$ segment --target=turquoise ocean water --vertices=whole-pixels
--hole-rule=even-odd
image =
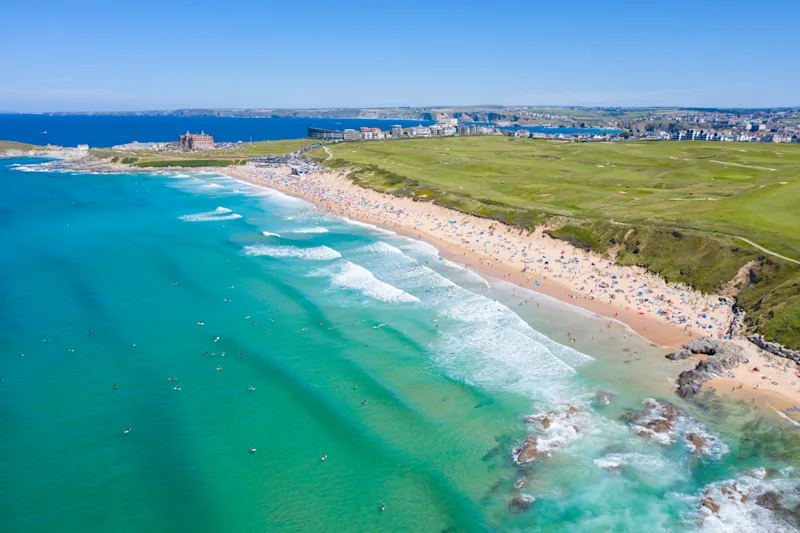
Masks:
[[[637,434],[646,397],[676,402],[668,376],[677,373],[660,351],[622,328],[560,303],[469,272],[438,257],[433,247],[366,225],[326,216],[304,201],[213,174],[99,175],[37,169],[39,159],[0,160],[0,421],[0,530],[7,532],[260,532],[697,531],[795,531],[797,440],[794,432],[743,407],[712,401],[686,408],[669,432],[644,438]],[[535,435],[547,458],[523,467],[512,462],[513,450],[526,435]],[[766,510],[754,497],[771,490],[781,494],[783,510]],[[745,502],[726,499],[719,490],[733,482],[754,496]],[[709,516],[699,502],[707,491],[720,503],[718,514]],[[704,450],[696,452],[687,440],[687,434],[701,435]],[[524,417],[546,413],[550,427]]]

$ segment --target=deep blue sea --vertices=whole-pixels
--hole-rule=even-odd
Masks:
[[[409,127],[432,122],[360,119],[252,118],[152,116],[77,115],[73,116],[29,115],[6,115],[0,115],[0,140],[10,140],[40,145],[74,146],[87,143],[90,147],[108,147],[133,141],[154,142],[176,141],[181,133],[204,131],[214,136],[215,141],[222,142],[277,140],[305,138],[309,127],[336,129],[367,127],[379,127],[387,131],[393,123]]]
[[[680,365],[625,328],[530,291],[482,277],[440,257],[432,246],[371,226],[326,215],[305,201],[212,173],[90,174],[41,166],[41,159],[0,159],[0,530],[4,533],[127,533],[600,532],[791,532],[798,519],[798,435],[746,407],[722,404],[684,405],[676,398],[672,380]],[[524,466],[514,463],[515,449],[526,437],[536,442],[538,457]],[[757,502],[768,491],[779,493],[785,511],[773,512]],[[666,401],[682,410],[664,432],[659,429]],[[708,495],[720,506],[715,514],[700,503]],[[697,449],[688,435],[705,443]]]
[[[394,124],[400,124],[404,127],[433,124],[429,121],[356,119],[268,118],[259,119],[215,117],[142,116],[82,115],[69,116],[38,114],[0,114],[0,140],[9,140],[39,145],[49,144],[72,147],[87,143],[91,148],[108,147],[133,141],[154,142],[176,141],[179,136],[187,131],[196,132],[204,131],[214,136],[215,140],[223,142],[275,140],[305,138],[309,127],[341,130],[346,128],[375,127],[387,130]],[[532,131],[555,133],[605,133],[606,130],[563,128],[525,127]]]

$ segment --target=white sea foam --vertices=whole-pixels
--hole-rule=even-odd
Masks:
[[[666,475],[673,479],[677,475],[673,466],[660,456],[652,454],[646,454],[635,452],[628,452],[626,453],[612,453],[593,460],[594,464],[603,469],[610,470],[614,470],[626,468],[630,468],[638,470],[642,473],[655,476],[661,476]]]
[[[409,237],[407,244],[402,245],[402,248],[416,254],[438,257],[439,255],[439,250],[434,246],[424,241],[411,239]]]
[[[569,377],[575,373],[574,367],[594,359],[569,347],[561,345],[533,329],[509,308],[486,297],[461,287],[405,253],[407,248],[423,253],[432,251],[412,243],[398,248],[385,243],[374,243],[355,250],[370,253],[364,257],[363,264],[377,277],[391,282],[393,286],[419,298],[423,307],[447,320],[436,324],[443,326],[432,348],[432,357],[450,376],[476,386],[512,391],[534,398],[555,402],[563,400],[565,395],[572,397],[576,394],[574,382],[554,379],[559,376]]]
[[[273,246],[258,244],[244,247],[244,254],[252,256],[266,256],[276,258],[281,258],[294,257],[308,260],[325,261],[341,258],[341,254],[335,250],[325,246],[306,248],[302,248],[290,246]]]
[[[262,235],[266,237],[280,237],[280,235],[279,234],[266,231],[262,231]]]
[[[481,276],[473,270],[467,268],[452,261],[445,259],[444,262],[446,267],[455,269],[463,272],[466,276],[474,281],[479,282],[483,284],[487,287],[491,287],[488,281]]]
[[[702,489],[686,500],[693,504],[694,510],[684,517],[687,524],[701,524],[698,531],[718,533],[726,532],[747,533],[793,533],[797,530],[782,519],[778,512],[769,510],[758,504],[758,498],[769,492],[782,494],[782,507],[793,510],[798,501],[795,490],[799,480],[790,478],[779,478],[768,481],[744,475],[735,479],[713,483]],[[720,507],[716,513],[702,505],[702,501],[707,498]]]
[[[329,231],[328,229],[320,226],[316,226],[308,228],[302,228],[290,230],[291,233],[304,234],[311,234],[328,233]]]
[[[348,288],[357,290],[365,295],[378,300],[393,302],[420,302],[418,298],[376,278],[373,273],[361,266],[348,261],[341,266],[339,270],[331,275],[331,282],[333,286]]]
[[[402,250],[385,242],[381,241],[376,242],[356,249],[357,252],[377,254],[388,254],[403,255]]]
[[[220,221],[232,220],[242,218],[242,215],[233,212],[229,209],[224,207],[217,207],[215,210],[207,212],[186,215],[179,217],[182,220],[190,222],[197,222]]]
[[[341,219],[346,222],[350,224],[382,233],[394,236],[397,235],[395,232],[385,229],[375,225],[360,221],[347,218],[348,217],[342,217]]]

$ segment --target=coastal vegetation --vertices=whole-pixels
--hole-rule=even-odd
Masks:
[[[90,150],[90,154],[96,157],[106,159],[115,157],[119,160],[134,158],[136,166],[149,167],[176,167],[225,166],[233,164],[241,164],[240,162],[256,156],[283,155],[295,152],[312,144],[314,141],[307,139],[290,139],[292,140],[269,141],[235,144],[228,148],[221,148],[210,151],[178,152],[174,151],[135,150],[94,149]]]
[[[492,218],[527,231],[545,225],[551,235],[585,249],[602,253],[624,264],[641,265],[671,281],[682,282],[703,291],[736,295],[738,304],[747,312],[747,325],[790,347],[800,347],[800,265],[791,262],[800,258],[800,146],[759,143],[657,142],[595,143],[565,143],[491,136],[337,144],[327,146],[333,156],[325,165],[350,171],[351,178],[361,185],[385,192],[441,204],[464,212]],[[311,159],[326,159],[327,153],[318,149],[308,154]],[[754,246],[751,242],[788,259],[773,256]]]
[[[215,167],[244,164],[249,160],[245,159],[186,159],[184,160],[174,160],[152,161],[147,161],[134,164],[139,167]]]
[[[0,150],[29,150],[36,149],[41,147],[35,145],[24,143],[17,142],[13,141],[8,141],[0,140]]]

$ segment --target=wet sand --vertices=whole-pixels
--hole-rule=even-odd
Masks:
[[[703,295],[681,286],[669,284],[641,268],[615,265],[609,260],[549,237],[541,231],[528,234],[494,221],[465,214],[427,202],[387,195],[356,185],[340,172],[326,171],[304,176],[291,176],[287,169],[246,167],[219,169],[230,176],[305,198],[335,214],[377,225],[405,236],[426,241],[440,250],[442,256],[480,273],[528,288],[625,324],[638,334],[659,346],[676,348],[693,338],[710,335],[722,337],[732,317],[731,309],[716,297]]]
[[[718,394],[739,400],[767,411],[773,409],[782,413],[793,420],[800,422],[800,412],[795,412],[791,409],[800,409],[800,366],[790,360],[770,354],[743,340],[736,340],[735,342],[744,347],[748,354],[748,363],[738,366],[725,376],[710,381],[705,384],[706,388],[714,388]]]

